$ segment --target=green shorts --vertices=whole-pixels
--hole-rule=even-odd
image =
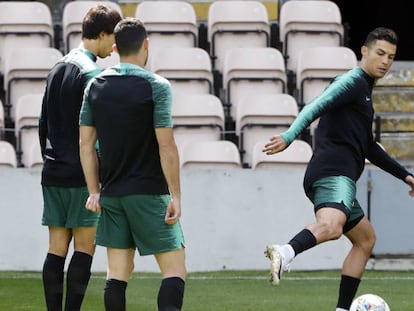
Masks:
[[[179,222],[173,225],[166,224],[164,220],[167,207],[170,199],[170,195],[126,195],[128,196],[104,197],[100,197],[100,203],[102,207],[102,212],[97,231],[96,240],[96,244],[107,247],[123,249],[132,248],[136,248],[141,256],[155,254],[180,249],[185,247],[183,233]]]
[[[88,191],[86,187],[76,187],[70,188],[60,187],[42,186],[44,204],[42,220],[42,225],[60,227],[72,228],[97,226],[100,214],[101,213],[91,212],[85,208],[85,204],[88,197]]]
[[[343,229],[344,233],[356,226],[363,217],[364,213],[356,198],[356,185],[353,180],[345,176],[331,176],[322,178],[314,182],[310,190],[307,195],[314,205],[315,213],[319,208],[328,207],[337,208],[345,213],[347,217],[347,221]]]

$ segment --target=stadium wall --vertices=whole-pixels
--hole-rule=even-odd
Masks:
[[[266,169],[196,170],[188,169],[182,170],[182,206],[183,210],[182,223],[187,245],[187,262],[189,271],[242,270],[260,270],[268,268],[268,261],[263,255],[265,245],[272,242],[285,243],[299,230],[313,219],[312,205],[305,196],[302,189],[303,168],[290,168]],[[48,233],[46,227],[41,226],[42,200],[39,170],[20,168],[16,169],[0,168],[0,175],[0,270],[40,270],[47,250]],[[366,171],[358,183],[358,199],[363,207],[367,207],[367,201],[371,201],[373,207],[370,215],[378,236],[376,248],[377,253],[392,255],[414,255],[414,241],[402,238],[409,235],[412,229],[410,222],[414,218],[413,199],[407,195],[407,186],[377,169],[371,169]],[[351,244],[343,236],[340,240],[328,242],[298,256],[291,269],[300,270],[339,269]],[[158,271],[152,256],[142,257],[136,256],[136,271]],[[98,246],[93,265],[93,271],[106,271],[106,256],[104,248]],[[369,200],[367,190],[368,180],[372,185],[372,194]]]

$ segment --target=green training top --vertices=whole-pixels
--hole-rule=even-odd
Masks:
[[[42,185],[47,186],[72,187],[80,187],[86,185],[80,161],[79,152],[79,113],[81,108],[84,90],[90,79],[103,70],[96,64],[96,58],[93,53],[85,49],[75,48],[66,55],[53,67],[48,75],[43,100],[41,114],[39,121],[39,137],[43,157],[45,160],[42,172]]]
[[[80,116],[80,125],[96,127],[100,151],[100,176],[102,185],[101,196],[117,196],[135,194],[169,194],[168,186],[162,171],[159,152],[159,148],[155,133],[155,128],[172,128],[171,108],[172,104],[171,84],[165,79],[138,66],[127,63],[122,63],[107,69],[91,81],[86,90]]]
[[[305,106],[287,131],[281,134],[288,145],[306,128],[316,119],[320,118],[315,134],[315,141],[314,154],[308,165],[304,180],[304,186],[307,191],[315,181],[321,178],[331,176],[347,176],[356,182],[363,171],[366,158],[374,164],[398,178],[403,180],[410,173],[387,154],[374,140],[372,130],[374,111],[371,97],[375,80],[366,73],[359,66],[333,79],[322,94]]]

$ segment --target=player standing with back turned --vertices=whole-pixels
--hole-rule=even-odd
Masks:
[[[106,6],[99,5],[89,9],[82,22],[82,41],[79,47],[72,50],[59,61],[52,69],[48,76],[43,100],[41,116],[39,122],[39,136],[44,163],[41,180],[44,203],[42,222],[49,230],[49,248],[43,267],[43,283],[47,309],[53,311],[62,310],[62,305],[64,282],[64,266],[70,242],[74,239],[74,252],[69,263],[66,280],[66,289],[65,310],[80,310],[89,280],[92,261],[95,249],[94,241],[99,214],[93,213],[84,208],[88,195],[79,157],[79,114],[83,97],[83,93],[88,81],[103,70],[96,64],[97,56],[104,58],[111,54],[114,41],[113,29],[121,17],[119,12]]]
[[[162,274],[162,281],[159,289],[157,302],[159,311],[178,311],[182,308],[186,274],[184,240],[179,219],[181,215],[181,193],[180,186],[179,157],[173,134],[171,109],[172,101],[171,85],[167,80],[144,69],[148,56],[148,47],[149,43],[145,27],[138,19],[128,18],[119,22],[115,29],[115,40],[114,51],[120,54],[120,64],[109,68],[93,79],[86,89],[80,119],[80,148],[81,160],[90,194],[86,207],[92,211],[103,211],[98,225],[96,243],[106,247],[108,260],[107,278],[104,294],[105,310],[110,311],[122,311],[126,309],[126,288],[134,267],[135,248],[142,255],[154,255]],[[99,163],[93,148],[99,139],[100,157]],[[101,186],[98,182],[101,175]]]

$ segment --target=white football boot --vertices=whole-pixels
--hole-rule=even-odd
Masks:
[[[284,271],[288,270],[288,265],[284,265],[283,261],[284,259],[280,251],[280,245],[271,244],[266,246],[265,255],[266,257],[270,259],[271,263],[270,264],[270,283],[275,286],[279,285],[282,273]]]

